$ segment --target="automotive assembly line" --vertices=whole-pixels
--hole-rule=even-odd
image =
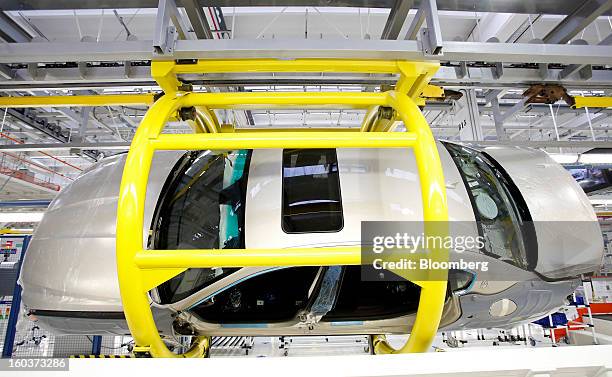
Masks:
[[[159,0],[137,0],[113,9],[95,0],[48,2],[31,0],[21,4],[9,1],[0,14],[0,96],[4,116],[0,130],[0,239],[4,257],[0,274],[7,282],[0,312],[7,312],[2,353],[10,371],[33,367],[21,359],[40,358],[52,368],[81,375],[89,357],[136,357],[126,367],[164,365],[189,371],[186,358],[202,359],[202,368],[240,368],[258,375],[287,357],[298,375],[316,358],[315,373],[341,375],[479,375],[526,374],[603,376],[612,373],[610,258],[609,196],[612,185],[612,142],[608,139],[612,54],[608,39],[612,1],[561,2],[552,8],[546,4],[424,1],[345,2],[335,8],[315,2],[271,4]],[[476,363],[464,366],[456,354],[483,355]],[[568,360],[566,350],[581,349],[582,361]],[[76,24],[77,40],[67,32],[66,19]],[[385,368],[374,368],[376,357],[385,360]],[[120,365],[110,362],[103,367],[120,372]],[[511,366],[503,356],[513,354],[518,358]],[[110,21],[119,25],[113,36]],[[545,368],[539,358],[552,360]]]

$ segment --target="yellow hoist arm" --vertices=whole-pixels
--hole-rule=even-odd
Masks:
[[[415,102],[437,69],[438,63],[376,60],[308,59],[284,60],[262,59],[257,60],[203,60],[190,64],[177,64],[173,62],[152,62],[152,74],[166,94],[156,101],[147,112],[133,139],[123,173],[119,196],[116,241],[117,268],[124,313],[138,352],[146,352],[155,357],[186,357],[200,354],[207,346],[207,341],[197,341],[187,354],[177,355],[167,348],[157,329],[150,307],[150,290],[189,268],[265,266],[361,265],[361,247],[338,247],[283,249],[203,250],[147,250],[143,244],[145,197],[152,158],[155,150],[255,149],[262,148],[382,148],[413,149],[420,178],[424,222],[447,222],[448,214],[444,177],[436,143],[428,124]],[[388,133],[376,132],[285,130],[259,130],[255,132],[214,132],[224,130],[209,116],[200,116],[200,134],[161,134],[166,122],[181,109],[193,106],[202,109],[239,108],[349,108],[368,109],[374,106],[392,107],[406,126],[407,132]],[[342,92],[196,93],[183,91],[176,75],[182,73],[255,72],[343,72],[394,73],[400,75],[396,91],[375,93],[359,92]],[[405,346],[396,351],[383,339],[377,338],[376,349],[379,353],[400,352],[423,352],[428,350],[439,326],[446,294],[446,277],[437,281],[415,281],[421,288],[419,307],[411,334]],[[439,255],[440,261],[449,258],[446,252]]]

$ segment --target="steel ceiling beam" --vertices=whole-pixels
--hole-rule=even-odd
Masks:
[[[12,80],[15,76],[15,72],[7,66],[2,64],[0,64],[0,77],[5,80]]]
[[[55,140],[60,141],[62,146],[69,141],[69,137],[62,132],[57,133],[50,129],[45,121],[38,118],[27,109],[7,109],[7,114],[28,127],[41,132]],[[95,160],[96,158],[95,154],[89,152],[85,152],[82,154]],[[17,147],[25,144],[11,144],[4,146],[8,147]],[[61,130],[65,132],[65,129]]]
[[[612,47],[608,46],[566,45],[541,44],[509,43],[465,42],[448,42],[443,44],[444,55],[441,59],[452,61],[473,61],[515,63],[552,63],[571,64],[575,63],[592,64],[611,64]]]
[[[93,126],[95,126],[99,129],[105,129],[110,133],[112,137],[118,140],[124,140],[118,131],[94,118],[89,114],[90,118],[89,120]],[[75,123],[80,124],[82,119],[82,115],[76,112],[69,108],[65,107],[56,108],[57,111],[69,118],[73,120]]]
[[[66,142],[70,139],[67,135],[62,132],[55,132],[47,126],[49,125],[46,120],[40,119],[32,112],[25,109],[7,109],[7,115],[24,124],[30,128],[41,132],[55,140],[62,142]],[[66,131],[64,128],[62,131]]]
[[[17,69],[6,73],[18,78],[5,81],[0,80],[0,91],[13,92],[36,90],[85,89],[115,88],[128,91],[138,88],[148,89],[157,87],[157,83],[151,79],[149,65],[133,66],[129,79],[124,76],[123,66],[89,67],[89,73],[85,78],[81,77],[77,67],[68,67],[38,68],[44,75],[38,79],[29,78],[26,68]],[[482,69],[479,65],[467,66],[468,75],[462,77],[455,66],[442,66],[431,80],[433,84],[449,88],[470,88],[474,87],[491,89],[500,88],[513,88],[524,89],[535,83],[561,84],[568,89],[585,90],[591,88],[603,89],[607,88],[612,89],[612,70],[602,69],[594,69],[590,80],[584,80],[577,76],[569,76],[563,79],[558,78],[562,70],[558,68],[551,68],[549,78],[542,80],[536,67],[504,67],[504,75],[500,78],[495,78],[489,69]],[[248,74],[186,75],[180,75],[181,81],[199,85],[203,85],[220,87],[246,85],[368,85],[393,84],[398,78],[394,76],[363,75],[359,74],[339,75],[329,73],[313,75],[306,74],[294,75],[252,73]]]
[[[597,132],[597,126],[608,119],[608,114],[603,113],[597,113],[591,117],[590,125],[588,120],[584,118],[580,118],[582,122],[579,121],[576,126],[572,129],[567,131],[567,134],[559,135],[561,137],[569,139],[578,135],[584,132],[589,134],[591,126]],[[608,127],[605,127],[605,130],[608,130]]]
[[[385,24],[381,37],[381,39],[394,40],[398,39],[401,30],[404,24],[409,13],[410,9],[414,8],[414,0],[395,0],[395,1]]]
[[[612,0],[587,0],[574,11],[573,13],[569,15],[550,32],[544,38],[544,43],[555,44],[565,44],[587,26],[600,15],[612,7]],[[506,111],[502,113],[499,107],[499,101],[498,96],[501,90],[492,90],[490,94],[494,97],[490,100],[493,111],[493,116],[498,140],[504,140],[508,139],[504,127],[504,122],[511,117],[525,109],[527,98],[523,98]],[[540,71],[547,73],[541,77],[548,77],[549,73],[547,64],[543,64]],[[560,76],[564,73],[562,71],[559,77],[563,78],[568,76]],[[578,64],[572,64],[567,67],[575,66]],[[583,64],[578,70],[583,69]],[[583,77],[587,78],[585,74]]]
[[[547,14],[568,15],[576,9],[576,0],[559,0],[535,1],[513,0],[496,1],[484,0],[437,0],[439,10],[474,12],[487,12],[537,14]],[[62,9],[66,10],[79,9],[110,9],[133,8],[157,8],[159,0],[124,0],[120,1],[112,0],[4,0],[2,6],[5,11],[40,9]],[[273,7],[295,6],[330,7],[330,0],[259,0],[255,2],[251,0],[209,0],[205,1],[199,0],[200,6],[225,7],[248,7],[252,6]],[[355,7],[392,8],[396,0],[339,0],[332,3],[334,7]],[[420,0],[415,0],[413,8],[417,8],[420,4]]]
[[[580,3],[579,7],[564,19],[542,39],[545,43],[558,44],[564,44],[568,42],[577,35],[597,18],[609,11],[612,7],[612,0],[588,0]]]
[[[588,127],[589,123],[589,116],[592,127],[598,125],[602,122],[608,118],[609,114],[602,112],[597,112],[590,114],[583,112],[577,116],[559,125],[559,130],[563,130],[559,136],[563,138],[569,138],[578,134],[585,131],[589,131]]]
[[[16,108],[37,107],[52,107],[56,108],[63,107],[94,106],[139,105],[151,105],[154,101],[153,94],[130,94],[128,95],[86,95],[64,96],[50,96],[46,95],[36,96],[26,96],[0,97],[0,107]]]
[[[77,143],[71,142],[73,143],[26,144],[22,144],[0,145],[0,151],[30,152],[35,151],[48,151],[53,150],[53,151],[77,149],[88,150],[128,150],[130,146],[131,142],[116,142],[94,143]]]
[[[284,59],[299,58],[391,59],[406,60],[439,60],[455,62],[481,62],[532,63],[589,64],[596,65],[611,64],[612,46],[489,43],[485,42],[465,42],[447,41],[443,42],[444,56],[431,56],[424,54],[419,41],[405,40],[299,40],[299,43],[292,39],[248,40],[235,39],[231,40],[176,40],[173,53],[157,59],[241,59],[274,58]],[[11,43],[0,44],[0,64],[18,63],[69,62],[111,61],[147,61],[153,58],[152,41],[120,41],[95,43],[85,42]]]
[[[28,33],[15,22],[11,17],[7,15],[4,11],[0,10],[0,38],[7,42],[12,43],[26,43],[31,41],[32,36]]]
[[[559,78],[562,79],[566,78],[577,72],[581,73],[581,77],[585,79],[589,79],[592,74],[592,71],[588,69],[591,68],[590,65],[584,64],[572,64],[563,69],[563,71],[559,73]],[[598,45],[612,45],[612,33],[598,43]]]
[[[18,102],[23,101],[22,105],[26,105],[25,108],[11,108],[11,103],[5,103],[7,110],[11,111],[13,116],[29,126],[38,130],[60,141],[70,142],[70,132],[66,135],[63,129],[58,125],[60,131],[55,133],[53,129],[48,127],[48,123],[44,120],[41,122],[31,111],[28,107],[38,107],[36,106],[30,106],[34,103],[27,103],[32,100],[35,103],[40,100],[44,102],[48,102],[48,105],[41,104],[42,107],[52,108],[59,113],[69,118],[78,124],[82,122],[82,116],[74,111],[67,107],[55,108],[51,106],[57,105],[56,101],[65,101],[68,96],[49,96],[44,92],[30,91],[35,96],[0,97],[0,100],[9,102],[14,101]],[[115,130],[95,119],[91,119],[92,124],[100,129],[104,128],[110,131],[113,136],[117,137],[121,140],[123,140],[120,135],[115,135]],[[95,153],[86,151],[81,154],[88,157],[95,161],[97,158]],[[98,96],[84,96],[94,102],[98,101]],[[17,75],[16,78],[23,79],[22,76]],[[23,115],[21,119],[17,116]]]
[[[122,61],[126,60],[133,61],[151,60],[153,56],[153,40],[134,40],[132,41],[114,41],[94,43],[95,42],[71,42],[29,43],[10,43],[0,44],[0,63],[78,62],[97,61]]]
[[[183,5],[192,27],[198,39],[213,39],[213,36],[205,14],[201,5],[197,0],[180,0],[180,3]]]
[[[20,26],[8,15],[0,9],[0,39],[10,43],[29,43],[32,39],[31,35]],[[3,64],[0,64],[0,77],[6,80],[10,80],[14,78],[14,72],[10,68]]]
[[[536,15],[528,15],[528,18],[506,39],[505,43],[516,43],[532,26],[534,24],[542,17],[541,13]]]
[[[428,25],[427,26],[431,28],[429,24],[432,18],[435,18],[436,22],[436,27],[439,34],[439,22],[437,13],[438,9],[435,1],[428,0],[421,3],[416,13],[409,26],[404,39],[412,40],[416,39],[419,31],[423,23],[427,20]],[[432,6],[435,14],[431,14],[429,11]]]
[[[155,53],[160,55],[167,54],[172,54],[175,40],[178,38],[183,39],[188,39],[188,28],[180,14],[174,0],[159,0],[159,7],[156,16],[155,29],[153,42],[153,46]]]

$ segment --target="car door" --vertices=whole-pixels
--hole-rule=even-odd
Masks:
[[[239,324],[246,325],[285,323],[288,327],[292,323],[297,323],[299,314],[305,310],[318,291],[317,282],[320,275],[321,267],[290,267],[288,268],[275,268],[259,272],[225,287],[219,290],[188,310],[192,314],[203,322],[225,325]]]
[[[333,308],[322,317],[321,322],[339,322],[380,320],[398,317],[416,313],[418,306],[420,294],[420,288],[415,284],[406,280],[369,281],[362,278],[361,266],[344,266],[339,291]]]

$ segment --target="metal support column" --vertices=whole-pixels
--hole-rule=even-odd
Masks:
[[[202,8],[197,0],[182,0],[181,3],[183,6],[194,31],[198,39],[213,39],[213,36],[205,14]]]
[[[559,79],[562,80],[567,78],[573,74],[578,73],[581,79],[587,80],[592,78],[593,73],[591,65],[585,64],[572,64],[565,67],[559,74]],[[607,46],[612,45],[612,33],[598,43],[598,45],[603,46]]]
[[[83,142],[87,140],[85,138],[89,121],[90,114],[93,107],[83,107],[80,114],[81,116],[81,121],[76,135],[71,138],[71,141],[78,142]]]
[[[396,0],[392,8],[385,25],[380,39],[393,40],[398,39],[399,35],[408,15],[410,9],[414,6],[414,2],[411,0]]]
[[[154,38],[153,43],[154,52],[160,55],[172,55],[174,51],[174,45],[177,39],[188,39],[188,31],[189,29],[178,11],[176,3],[172,0],[160,0],[158,8]],[[171,20],[173,25],[169,25]]]
[[[423,22],[426,21],[427,27],[423,29],[420,33],[422,37],[421,42],[421,48],[424,54],[432,56],[437,55],[442,55],[442,47],[443,49],[440,22],[439,24],[438,10],[436,0],[423,0],[420,5],[404,39],[415,39],[418,34]]]
[[[484,140],[484,136],[482,126],[480,122],[480,115],[475,92],[474,89],[468,89],[462,92],[465,94],[460,101],[463,106],[463,108],[456,113],[455,119],[459,122],[463,124],[463,128],[460,129],[460,140],[475,141]]]
[[[32,36],[15,22],[11,17],[4,12],[5,11],[0,10],[0,38],[9,43],[28,43],[32,40]]]
[[[13,346],[15,339],[16,331],[16,327],[18,319],[21,302],[21,293],[22,291],[21,286],[17,282],[21,268],[22,263],[30,241],[32,236],[27,235],[25,236],[9,236],[12,238],[18,238],[22,237],[23,241],[21,253],[18,263],[15,285],[13,293],[11,306],[4,343],[2,354],[2,358],[9,358],[12,356]]]
[[[502,115],[499,106],[499,99],[495,96],[491,101],[491,105],[493,109],[493,116],[496,133],[498,140],[507,140],[508,138],[505,132],[503,125],[505,118],[506,113]],[[522,109],[522,104],[521,107]]]
[[[545,43],[554,44],[565,44],[577,35],[590,24],[607,11],[612,8],[612,0],[589,0],[581,2],[577,9],[566,17],[542,39]]]

